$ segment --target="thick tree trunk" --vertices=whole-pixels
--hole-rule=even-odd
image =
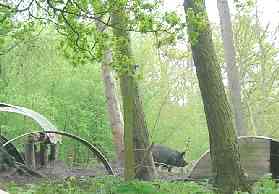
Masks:
[[[133,113],[133,99],[132,95],[133,91],[133,79],[129,76],[125,75],[127,76],[121,76],[120,79],[120,84],[123,103],[124,115],[124,162],[125,166],[124,167],[124,174],[125,180],[131,180],[135,178],[135,165],[134,146],[133,140],[134,134],[133,135],[134,130],[133,127],[134,119],[135,119],[132,113]]]
[[[151,150],[150,139],[146,123],[141,99],[139,94],[139,90],[136,81],[134,81],[133,87],[133,107],[134,105],[133,110],[134,123],[133,130],[134,128],[133,136],[134,134],[133,140],[135,152],[135,159],[136,165],[135,170],[136,174],[136,178],[144,180],[152,180],[155,176],[155,170],[153,158]]]
[[[206,12],[204,2],[204,0],[197,1],[193,0],[185,0],[184,5],[188,27],[188,33],[191,44],[192,53],[195,65],[203,102],[209,132],[210,148],[211,159],[212,159],[213,174],[215,174],[214,183],[217,188],[219,193],[228,194],[233,194],[235,190],[244,189],[248,189],[245,175],[241,166],[239,150],[236,132],[234,128],[231,111],[225,92],[221,74],[221,69],[217,62],[217,58],[212,39],[212,34]]]
[[[132,56],[130,46],[129,32],[125,31],[127,15],[125,14],[123,6],[122,10],[115,10],[112,16],[112,25],[118,27],[113,29],[113,33],[115,37],[114,60],[120,70],[119,72],[121,92],[122,96],[124,113],[124,139],[125,147],[124,151],[125,159],[125,164],[124,175],[126,180],[130,180],[136,178],[144,180],[150,180],[154,178],[155,173],[155,169],[150,147],[148,131],[145,120],[141,101],[140,100],[137,84],[134,75],[135,69],[131,61]]]
[[[237,66],[236,65],[236,55],[234,46],[233,41],[233,34],[229,8],[227,0],[217,0],[217,4],[219,12],[220,21],[222,37],[223,41],[225,57],[227,75],[228,79],[230,95],[231,102],[233,110],[236,130],[237,130],[239,136],[243,136],[247,135],[247,129],[246,131],[243,125],[243,116],[241,98],[241,90],[239,70]]]

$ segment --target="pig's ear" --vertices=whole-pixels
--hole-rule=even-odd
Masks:
[[[181,153],[182,158],[184,155],[185,155],[185,151]]]

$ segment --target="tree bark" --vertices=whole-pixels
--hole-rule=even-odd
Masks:
[[[235,48],[233,42],[233,35],[232,26],[229,7],[228,2],[227,0],[217,0],[217,4],[219,13],[221,30],[222,37],[223,41],[225,57],[226,68],[228,80],[230,95],[231,102],[233,110],[234,116],[235,126],[239,136],[243,136],[247,135],[247,130],[244,128],[243,123],[243,115],[241,97],[241,88],[239,70],[236,64],[236,57]]]
[[[115,85],[115,81],[112,75],[111,69],[107,60],[108,60],[106,56],[102,64],[102,74],[105,87],[105,91],[107,102],[109,117],[113,136],[114,144],[116,147],[117,158],[119,162],[120,166],[123,166],[124,156],[124,145],[123,141],[124,131],[124,127],[122,113],[120,108],[120,104],[117,97],[116,89]],[[105,51],[105,55],[109,56],[110,54],[111,56],[111,51]]]
[[[112,64],[112,52],[110,48],[105,48],[104,55],[102,61],[102,76],[105,89],[105,93],[107,104],[108,113],[111,127],[113,136],[113,139],[116,151],[117,161],[118,166],[121,168],[124,166],[124,144],[123,140],[124,134],[124,126],[122,113],[120,107],[120,103],[117,96],[117,92],[115,80],[112,74],[112,70],[110,65]],[[101,33],[108,27],[104,25],[104,24],[97,21],[95,23],[98,31]]]
[[[155,174],[155,169],[152,155],[151,153],[149,137],[148,131],[138,90],[137,82],[134,75],[135,71],[134,65],[132,63],[132,55],[130,47],[130,40],[128,32],[125,29],[128,15],[124,12],[124,6],[118,10],[114,10],[112,14],[112,25],[118,27],[113,29],[113,33],[115,38],[114,62],[118,64],[119,69],[120,85],[123,103],[124,117],[124,139],[125,147],[124,152],[125,162],[124,175],[126,180],[130,180],[136,178],[143,180],[150,180],[154,178]]]
[[[240,163],[240,158],[239,149],[236,132],[234,128],[232,116],[229,104],[226,96],[221,74],[221,69],[217,62],[217,58],[212,39],[212,35],[205,7],[204,0],[184,0],[184,7],[186,15],[186,19],[188,26],[188,33],[195,65],[204,107],[209,134],[210,148],[214,178],[214,185],[216,186],[218,193],[227,194],[232,194],[237,190],[248,190],[249,188],[246,181],[246,177]]]
[[[104,55],[102,63],[102,75],[105,88],[105,93],[107,102],[107,106],[109,115],[110,123],[112,130],[114,144],[116,148],[117,159],[119,163],[120,167],[123,167],[124,157],[124,144],[123,140],[124,134],[124,126],[122,113],[120,107],[120,103],[117,96],[115,80],[114,79],[110,65],[112,62],[112,53],[110,49],[106,49],[104,53]],[[101,27],[98,27],[99,31],[101,31]]]

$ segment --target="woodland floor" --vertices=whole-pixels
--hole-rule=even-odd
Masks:
[[[12,170],[7,172],[0,172],[0,183],[9,182],[14,182],[20,184],[27,184],[39,182],[48,179],[63,180],[67,179],[71,177],[75,177],[80,179],[84,179],[94,177],[103,176],[108,174],[105,169],[101,164],[97,164],[96,166],[89,168],[68,167],[63,161],[57,161],[52,164],[42,168],[37,169],[34,171],[42,175],[42,178],[29,175],[21,175],[16,172]],[[187,180],[187,173],[181,171],[183,170],[178,168],[168,173],[166,169],[157,169],[157,178],[164,180]],[[118,168],[116,164],[112,163],[111,162],[111,166],[115,172],[116,176],[123,176],[123,169]]]

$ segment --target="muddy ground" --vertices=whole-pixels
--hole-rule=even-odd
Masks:
[[[60,181],[58,180],[65,180],[71,177],[75,177],[84,179],[85,178],[103,176],[108,174],[106,170],[102,164],[98,164],[92,167],[83,168],[79,167],[72,167],[68,166],[62,161],[56,161],[52,163],[40,168],[33,170],[37,173],[41,175],[41,177],[30,175],[24,174],[20,174],[14,170],[10,170],[5,172],[0,172],[0,183],[11,181],[20,184],[27,184],[39,182],[48,179]],[[187,173],[180,168],[176,168],[171,171],[173,172],[168,172],[167,169],[157,168],[157,175],[158,179],[169,180],[182,180],[187,179]],[[115,162],[111,162],[110,164],[116,176],[123,176],[123,169],[119,168],[119,167]]]

